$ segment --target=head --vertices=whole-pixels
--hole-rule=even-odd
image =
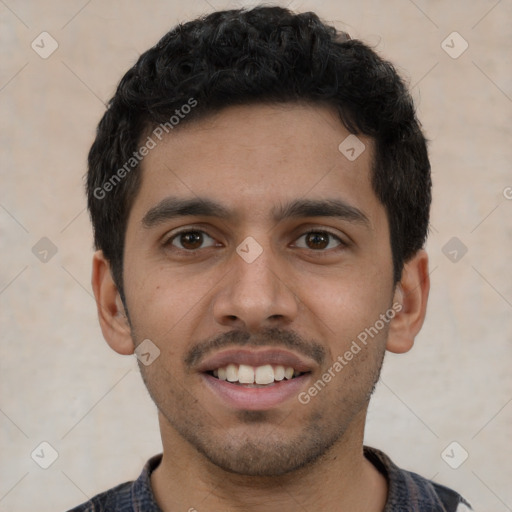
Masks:
[[[142,375],[169,432],[174,432],[214,464],[236,473],[267,475],[281,474],[314,462],[349,431],[360,431],[369,397],[378,378],[385,349],[404,353],[423,323],[428,287],[427,259],[423,247],[427,234],[431,196],[430,166],[425,141],[408,91],[392,65],[363,43],[321,22],[314,13],[295,14],[278,6],[220,12],[180,25],[169,32],[124,75],[99,125],[89,156],[87,192],[96,245],[93,285],[104,335],[114,350],[127,355],[145,339],[161,353],[148,367],[141,363]],[[217,399],[212,364],[228,364],[230,359],[279,366],[292,358],[305,375],[289,381],[304,398],[241,408]],[[327,372],[332,377],[320,391],[303,394]]]

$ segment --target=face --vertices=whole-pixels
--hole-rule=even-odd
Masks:
[[[140,363],[142,376],[169,432],[221,468],[244,475],[280,475],[317,461],[360,424],[382,363],[393,300],[392,259],[386,211],[371,189],[372,142],[359,136],[366,149],[352,162],[337,147],[350,134],[328,107],[291,105],[270,106],[258,105],[228,108],[215,116],[183,126],[157,145],[142,162],[142,184],[130,212],[126,234],[123,275],[126,300],[135,346],[148,338],[160,351],[160,356],[147,366]]]

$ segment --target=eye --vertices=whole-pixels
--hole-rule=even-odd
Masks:
[[[199,230],[187,230],[175,234],[166,241],[164,245],[167,246],[172,246],[178,249],[188,251],[193,251],[201,248],[210,247],[215,245],[215,240],[203,231]],[[208,240],[214,242],[206,246],[202,245]]]
[[[297,247],[309,249],[313,250],[318,251],[324,250],[346,245],[339,237],[327,231],[316,230],[318,231],[310,231],[304,234],[297,239],[298,240],[304,239],[304,245],[296,244]]]

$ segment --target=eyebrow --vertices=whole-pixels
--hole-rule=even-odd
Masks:
[[[171,219],[187,216],[198,216],[215,217],[225,220],[230,220],[235,216],[234,212],[217,202],[206,198],[189,198],[167,197],[146,212],[142,220],[143,227],[151,228]],[[299,199],[272,209],[272,216],[275,223],[290,218],[317,217],[331,217],[364,225],[369,228],[370,224],[368,217],[359,209],[339,199],[326,199],[322,200],[304,199]]]

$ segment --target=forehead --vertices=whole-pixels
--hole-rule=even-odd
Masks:
[[[369,137],[351,135],[343,125],[334,109],[324,106],[305,104],[258,105],[230,107],[203,119],[186,123],[160,140],[155,138],[156,145],[144,159],[141,165],[142,176],[141,185],[130,215],[141,220],[151,207],[170,196],[187,198],[206,197],[223,204],[239,217],[265,215],[270,219],[278,206],[300,198],[306,199],[337,198],[361,210],[370,218],[382,213],[382,208],[371,188],[371,169],[373,157],[373,144]]]

